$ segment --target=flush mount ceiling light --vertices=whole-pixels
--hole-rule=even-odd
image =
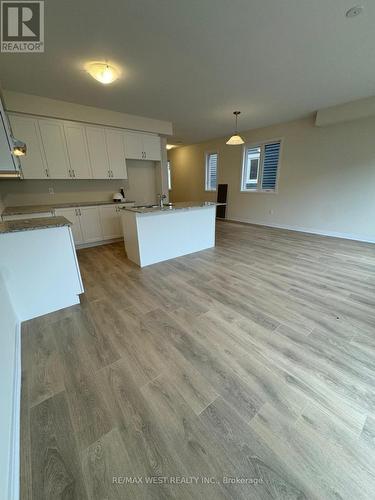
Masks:
[[[167,150],[170,150],[178,146],[175,145],[173,144],[167,144],[166,147]]]
[[[234,111],[233,113],[235,116],[235,134],[231,136],[229,140],[225,143],[228,145],[240,145],[244,144],[244,142],[242,138],[238,133],[238,116],[240,113],[240,111]]]
[[[346,17],[348,18],[352,18],[357,16],[361,14],[363,11],[363,7],[361,6],[355,6],[351,8],[346,12]]]
[[[113,82],[119,78],[119,73],[118,69],[111,65],[107,63],[99,62],[91,62],[86,65],[86,71],[96,80],[105,85],[109,84]]]

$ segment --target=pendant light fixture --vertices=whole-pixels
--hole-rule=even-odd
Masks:
[[[242,138],[238,133],[238,116],[240,113],[240,111],[234,111],[233,113],[235,116],[235,134],[231,136],[229,140],[225,143],[228,145],[240,145],[244,144],[244,140]]]

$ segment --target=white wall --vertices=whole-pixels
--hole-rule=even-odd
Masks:
[[[0,267],[0,366],[0,444],[0,499],[8,500],[11,499],[10,476],[13,472],[11,468],[13,464],[12,458],[13,446],[12,442],[14,429],[12,428],[13,420],[13,411],[14,399],[18,394],[14,394],[15,388],[15,377],[17,368],[15,349],[18,331],[18,319],[15,313],[6,289],[1,267]]]
[[[156,164],[160,162],[129,160],[127,161],[128,179],[128,183],[129,187],[126,193],[129,200],[135,200],[137,204],[152,203],[156,202],[157,186]]]
[[[99,124],[109,126],[152,132],[165,135],[171,135],[173,132],[171,122],[122,113],[97,107],[85,106],[79,104],[16,92],[8,90],[3,91],[6,110],[15,112],[26,113],[41,116],[45,116],[77,121]]]
[[[219,153],[218,177],[220,183],[228,183],[228,218],[260,224],[282,227],[375,242],[375,117],[322,128],[315,127],[313,119],[306,119],[241,133],[246,141],[254,142],[283,137],[283,149],[279,177],[278,192],[274,194],[260,193],[241,193],[240,187],[242,160],[242,147],[225,146],[225,138],[171,150],[169,156],[172,163],[173,201],[179,201],[211,199],[211,195],[204,192],[204,152],[215,150]]]

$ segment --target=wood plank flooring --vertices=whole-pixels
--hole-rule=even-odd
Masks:
[[[121,243],[78,251],[78,255],[86,291],[81,304],[25,323],[22,329],[22,360],[21,498],[26,500],[205,499],[373,499],[375,495],[375,245],[254,226],[218,222],[216,248],[140,269],[127,260]]]

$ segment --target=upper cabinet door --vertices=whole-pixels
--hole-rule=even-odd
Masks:
[[[49,175],[52,179],[65,179],[70,177],[69,173],[70,167],[66,145],[63,123],[61,121],[47,120],[38,120],[42,143]]]
[[[110,177],[117,179],[127,179],[127,174],[124,143],[123,132],[121,131],[110,129],[106,129],[105,131],[109,163]]]
[[[86,139],[84,127],[82,125],[66,123],[64,124],[64,128],[70,164],[70,177],[80,179],[88,179],[92,178],[91,170]]]
[[[37,120],[32,117],[19,116],[15,115],[9,116],[13,132],[16,138],[26,143],[27,147],[27,155],[23,157],[20,157],[24,179],[44,179],[48,177],[48,172],[42,150],[42,144]]]
[[[124,134],[125,148],[125,154],[127,159],[144,159],[143,147],[142,134],[135,132],[126,131]]]
[[[107,151],[105,129],[98,127],[85,127],[91,167],[92,173],[94,179],[106,179],[110,178],[110,169]]]
[[[161,161],[161,146],[160,137],[156,135],[146,134],[142,134],[143,138],[143,145],[144,159],[156,161]]]

